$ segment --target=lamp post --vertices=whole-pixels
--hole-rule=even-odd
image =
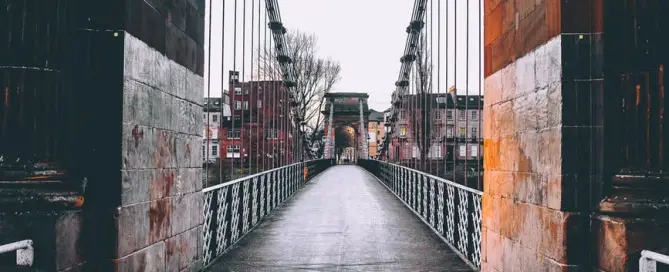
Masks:
[[[301,143],[300,142],[301,150],[301,162],[304,162],[305,152],[305,148],[309,148],[303,145],[309,143],[306,141],[306,131],[305,129],[306,123],[303,119],[300,123],[301,126],[300,131],[300,135],[299,139]]]

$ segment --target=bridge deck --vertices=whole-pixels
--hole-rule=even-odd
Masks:
[[[336,166],[324,172],[299,192],[262,223],[213,266],[211,271],[294,271],[298,270],[321,271],[472,271],[469,267],[433,232],[391,193],[370,174],[357,166]]]

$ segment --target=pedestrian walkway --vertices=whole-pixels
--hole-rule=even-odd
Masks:
[[[356,166],[336,166],[327,170],[307,185],[242,240],[211,267],[210,271],[472,271],[469,267],[427,226],[371,174]]]

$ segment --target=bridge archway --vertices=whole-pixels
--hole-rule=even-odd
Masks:
[[[347,127],[353,128],[355,158],[368,158],[368,137],[366,128],[370,111],[367,102],[369,95],[366,93],[330,93],[325,95],[325,106],[322,112],[326,117],[324,134],[325,138],[325,159],[338,158],[339,153],[337,149],[337,132]]]

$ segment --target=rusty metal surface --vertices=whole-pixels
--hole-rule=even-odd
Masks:
[[[326,171],[299,192],[266,221],[260,225],[212,267],[210,271],[294,271],[298,270],[321,271],[350,270],[367,271],[471,271],[471,269],[435,234],[371,175],[357,166],[336,166]]]

